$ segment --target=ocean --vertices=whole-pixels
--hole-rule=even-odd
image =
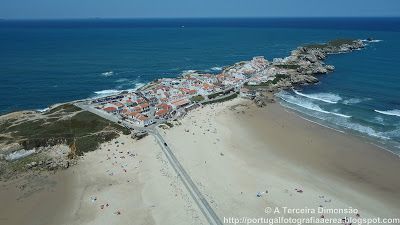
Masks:
[[[330,127],[370,138],[375,142],[396,152],[400,152],[400,60],[400,18],[255,18],[249,19],[133,19],[41,20],[0,20],[0,114],[25,109],[43,109],[54,103],[104,95],[120,90],[133,89],[160,77],[176,77],[188,70],[198,70],[216,73],[224,66],[256,56],[262,55],[269,59],[288,56],[290,51],[303,44],[328,41],[337,38],[356,38],[365,39],[371,37],[378,41],[369,44],[364,50],[346,54],[331,55],[326,62],[337,67],[335,72],[321,77],[317,85],[305,86],[279,93],[280,103],[307,118]]]

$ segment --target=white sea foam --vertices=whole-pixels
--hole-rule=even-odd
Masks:
[[[114,72],[112,71],[107,71],[109,72],[105,72],[101,73],[101,75],[107,77],[115,75],[114,74]]]
[[[391,110],[382,111],[378,110],[373,110],[376,112],[381,114],[395,116],[400,117],[400,110],[398,109],[395,109]]]
[[[295,94],[308,98],[324,102],[332,104],[335,104],[339,101],[343,99],[338,95],[331,93],[324,93],[306,94],[302,93],[294,89],[293,90]]]
[[[123,90],[119,90],[109,89],[107,90],[103,90],[94,92],[94,93],[99,96],[95,96],[97,97],[106,96],[120,93]]]
[[[362,39],[364,40],[360,40],[364,42],[375,43],[381,42],[384,40],[378,40],[380,39],[376,40],[372,40]]]
[[[286,102],[290,103],[291,104],[299,106],[303,108],[327,114],[330,114],[345,118],[351,118],[351,116],[342,114],[341,113],[333,112],[328,111],[324,110],[317,105],[309,101],[297,98],[296,97],[282,91],[276,95]]]
[[[211,70],[214,71],[222,71],[222,67],[212,67]]]
[[[347,105],[351,105],[361,103],[361,102],[371,100],[370,98],[352,98],[348,99],[343,100],[343,102],[342,103]]]
[[[382,42],[384,40],[372,40],[368,42],[375,43]]]
[[[118,94],[124,91],[133,92],[142,87],[146,84],[145,83],[137,82],[132,82],[131,88],[132,87],[134,88],[126,89],[110,89],[98,91],[95,91],[96,96],[93,97],[95,98],[104,97],[112,95]]]
[[[383,133],[375,131],[373,128],[356,123],[346,122],[348,123],[345,123],[339,124],[349,129],[354,130],[367,135],[382,139],[388,140],[391,139],[383,134]]]
[[[317,118],[323,121],[327,121],[340,127],[351,130],[356,131],[362,134],[374,137],[385,140],[389,140],[391,135],[387,133],[385,133],[379,132],[370,127],[355,123],[348,120],[348,116],[345,115],[345,117],[339,115],[335,117],[327,117],[321,114],[316,113],[312,113],[312,114],[307,113],[308,114],[313,117]],[[306,104],[294,104],[290,101],[290,99],[285,100],[284,98],[288,96],[287,95],[283,95],[286,96],[282,98],[282,97],[278,95],[284,102],[287,102],[294,105],[298,106],[300,105],[301,107],[300,108],[296,107],[291,107],[285,104],[283,104],[284,106],[295,110],[300,112],[305,113],[301,108],[310,109],[314,111],[315,112],[320,112],[327,113],[335,115],[337,115],[337,114],[325,111],[326,110],[317,110],[320,109],[318,106]],[[302,105],[306,106],[304,108]]]
[[[50,109],[48,107],[43,109],[38,109],[35,111],[40,112],[42,112],[40,113],[48,111]]]
[[[139,82],[138,83],[137,81],[134,85],[134,88],[125,90],[131,92],[132,92],[137,90],[147,84]]]
[[[125,78],[121,78],[114,81],[117,83],[122,83],[129,82],[129,79]]]
[[[181,75],[182,73],[182,77],[183,76],[194,73],[196,73],[196,70],[185,70],[183,71],[182,71]]]

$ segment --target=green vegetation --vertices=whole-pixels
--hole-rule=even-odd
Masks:
[[[322,49],[327,47],[329,45],[325,44],[308,44],[310,45],[306,45],[303,47],[310,49]]]
[[[235,98],[239,95],[236,93],[235,94],[227,96],[228,97],[223,98],[210,101],[208,101],[202,104],[209,104],[222,102],[230,100]]]
[[[171,123],[167,121],[167,122],[164,123],[171,128],[175,126]]]
[[[339,47],[346,44],[353,44],[355,40],[353,39],[338,39],[330,41],[328,43],[329,46],[338,47]]]
[[[204,100],[204,97],[201,95],[196,95],[198,96],[191,97],[190,100],[192,102],[200,102]]]
[[[278,64],[280,65],[275,65],[276,67],[284,69],[297,69],[301,66],[300,65],[294,64]]]
[[[269,82],[273,84],[275,84],[284,79],[288,78],[289,76],[285,74],[279,74],[275,75],[275,76],[274,80],[270,81],[266,82],[268,83]]]
[[[75,143],[77,148],[77,154],[80,155],[84,152],[95,150],[99,144],[116,138],[121,131],[124,134],[130,134],[129,129],[122,127],[117,124],[113,123],[87,111],[76,111],[76,108],[69,106],[59,106],[52,112],[50,118],[46,118],[38,117],[41,119],[22,120],[14,123],[14,124],[7,121],[1,124],[0,125],[2,129],[0,134],[6,134],[11,135],[14,142],[18,142],[26,149],[31,149],[36,147],[49,146],[63,143],[70,145]],[[3,137],[0,141],[8,141],[8,137]],[[70,112],[74,111],[66,116],[64,112]]]
[[[34,162],[43,161],[45,161],[49,158],[43,154],[39,153],[40,154],[34,154],[29,157],[26,157],[18,160],[12,161],[9,164],[7,169],[8,169],[14,172],[24,171],[24,168],[25,170],[27,164]]]
[[[224,93],[222,92],[218,92],[216,93],[215,93],[208,95],[208,99],[212,99],[217,97],[222,94]]]
[[[58,112],[56,113],[64,112],[68,113],[80,111],[80,108],[79,108],[72,104],[67,103],[67,104],[60,105],[44,113],[44,115],[48,115]]]
[[[329,47],[339,47],[346,44],[353,44],[355,40],[353,39],[336,39],[329,42],[325,44],[311,44],[303,46],[306,48],[313,49],[321,49]]]

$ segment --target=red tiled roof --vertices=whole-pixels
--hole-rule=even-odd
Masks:
[[[112,104],[118,107],[123,107],[124,105],[122,103],[118,102],[115,102]]]
[[[158,111],[154,114],[157,116],[163,116],[167,114],[168,112],[168,110],[166,109],[162,109]]]
[[[117,108],[113,107],[107,107],[102,110],[109,112],[113,112],[117,110]]]
[[[182,99],[178,100],[170,103],[176,106],[181,106],[189,103],[189,100],[187,99]]]

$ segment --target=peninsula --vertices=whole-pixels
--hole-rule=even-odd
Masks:
[[[0,117],[0,181],[3,188],[0,193],[3,204],[0,208],[0,219],[10,224],[91,224],[125,224],[134,219],[137,224],[221,224],[239,217],[274,217],[265,213],[266,207],[313,208],[357,208],[357,214],[352,210],[337,214],[319,213],[313,216],[324,218],[372,217],[394,217],[400,208],[398,201],[400,184],[399,179],[392,179],[400,168],[398,158],[359,138],[340,133],[301,119],[274,102],[274,93],[286,89],[318,82],[318,76],[334,71],[334,66],[323,63],[329,54],[346,53],[364,48],[368,40],[337,39],[323,44],[304,45],[292,51],[290,56],[269,61],[261,56],[225,67],[217,74],[190,71],[178,78],[163,78],[153,81],[134,91],[122,91],[118,94],[94,99],[84,99],[52,106],[45,112],[30,111],[14,112]],[[32,211],[30,207],[42,199],[47,201]],[[23,213],[25,217],[17,217],[15,211]],[[299,219],[307,215],[293,215]]]
[[[100,143],[109,141],[118,136],[118,131],[129,135],[132,130],[135,137],[147,134],[147,127],[164,126],[172,125],[169,121],[173,121],[183,117],[191,110],[203,105],[226,101],[240,96],[246,98],[254,99],[257,105],[262,106],[269,102],[267,92],[272,93],[298,85],[304,85],[318,82],[318,75],[325,74],[333,71],[334,67],[323,62],[329,54],[345,53],[364,48],[367,41],[347,39],[338,39],[322,44],[312,44],[299,47],[291,52],[291,55],[285,58],[276,58],[270,61],[261,56],[254,57],[252,60],[239,62],[231,66],[224,67],[220,73],[213,74],[190,71],[180,77],[174,78],[162,78],[149,83],[135,91],[122,91],[121,93],[100,98],[79,100],[68,103],[55,105],[45,112],[29,111],[18,112],[1,116],[0,124],[1,128],[0,139],[0,177],[9,177],[21,170],[36,168],[55,169],[59,167],[66,168],[72,163],[76,156],[96,149]],[[65,144],[70,146],[59,153],[47,149],[59,144]],[[31,156],[23,160],[17,160],[27,156]]]

